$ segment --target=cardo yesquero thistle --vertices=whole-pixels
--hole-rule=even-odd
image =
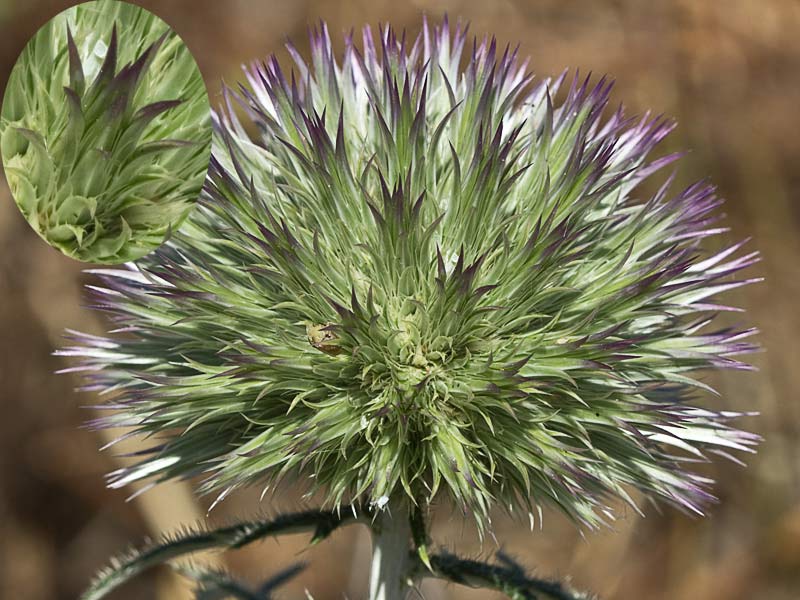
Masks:
[[[244,485],[271,486],[285,474],[307,484],[334,506],[348,501],[428,504],[440,492],[483,524],[493,503],[530,510],[550,503],[590,528],[610,519],[609,500],[635,490],[686,510],[701,511],[711,483],[685,467],[706,454],[749,449],[758,439],[728,425],[734,414],[696,406],[696,369],[746,366],[731,357],[754,349],[741,339],[753,331],[708,330],[715,312],[728,309],[710,298],[749,281],[729,277],[756,260],[755,254],[740,255],[740,243],[707,257],[698,247],[702,239],[718,233],[715,190],[704,182],[674,192],[667,181],[651,198],[637,195],[638,185],[677,157],[647,158],[673,124],[658,118],[626,118],[620,109],[604,118],[610,83],[576,78],[555,103],[562,78],[534,83],[512,51],[499,52],[493,40],[467,46],[467,31],[444,24],[408,42],[387,27],[376,42],[367,28],[360,49],[349,36],[339,63],[325,27],[312,33],[312,62],[306,63],[290,45],[296,68],[289,76],[274,58],[247,69],[248,86],[226,91],[227,107],[216,116],[212,164],[201,205],[167,245],[126,270],[98,270],[97,303],[119,326],[111,338],[79,335],[65,354],[82,356],[89,389],[117,392],[100,427],[125,427],[156,440],[137,465],[110,474],[112,488],[154,475],[157,481],[203,474],[202,490],[225,494]],[[236,118],[234,101],[243,107],[249,123]]]
[[[117,264],[138,258],[156,248],[181,223],[199,195],[207,171],[211,140],[210,106],[202,76],[186,45],[162,20],[146,10],[124,2],[97,0],[66,9],[42,27],[25,47],[10,76],[3,103],[0,138],[5,171],[14,199],[28,222],[45,241],[71,257],[84,261]]]

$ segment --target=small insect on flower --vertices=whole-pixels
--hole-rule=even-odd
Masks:
[[[745,339],[754,330],[714,329],[714,315],[728,307],[711,298],[753,280],[733,277],[758,258],[737,243],[715,254],[704,253],[699,242],[724,230],[715,225],[720,200],[705,182],[675,192],[669,177],[653,196],[641,198],[640,184],[677,159],[649,154],[674,126],[664,119],[606,111],[611,83],[575,77],[564,91],[565,77],[535,81],[513,51],[487,39],[468,48],[467,30],[442,24],[410,40],[387,27],[375,41],[368,27],[360,44],[347,36],[342,61],[336,61],[326,26],[312,32],[310,63],[289,45],[296,67],[287,75],[275,58],[252,64],[239,91],[224,90],[225,108],[215,116],[212,163],[201,205],[163,248],[128,268],[98,271],[97,302],[122,332],[102,339],[78,334],[69,354],[80,355],[90,388],[116,391],[112,412],[95,423],[100,427],[124,426],[162,441],[140,463],[112,475],[112,483],[154,475],[160,480],[203,474],[202,491],[228,492],[245,485],[271,486],[287,474],[322,493],[331,506],[355,500],[366,505],[426,505],[440,494],[484,522],[493,504],[532,510],[549,503],[590,528],[608,520],[613,496],[631,501],[632,490],[696,513],[711,499],[708,480],[690,471],[691,463],[708,454],[750,450],[758,438],[729,424],[737,414],[699,408],[704,385],[692,373],[708,367],[748,368],[733,357],[755,349]]]
[[[323,352],[331,354],[337,354],[341,352],[341,348],[336,344],[337,337],[333,332],[334,323],[330,323],[323,325],[317,325],[306,323],[306,331],[309,342],[312,346]]]
[[[27,221],[46,242],[74,259],[103,263],[120,263],[141,257],[156,248],[183,221],[197,199],[207,171],[211,141],[210,107],[202,77],[187,47],[165,23],[144,9],[120,1],[96,0],[67,9],[43,26],[25,47],[10,76],[3,103],[0,124],[0,139],[4,168],[13,197]]]

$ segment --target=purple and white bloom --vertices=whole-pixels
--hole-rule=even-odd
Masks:
[[[163,248],[124,269],[99,269],[95,308],[107,312],[117,328],[104,338],[77,334],[64,355],[80,355],[88,389],[110,392],[109,412],[95,426],[125,428],[154,442],[137,464],[110,474],[112,488],[151,476],[156,481],[202,475],[201,490],[223,496],[242,486],[270,487],[287,475],[336,506],[351,501],[425,506],[441,495],[484,523],[493,504],[532,511],[554,504],[585,527],[609,521],[615,496],[633,503],[632,491],[698,514],[710,499],[709,480],[692,472],[692,464],[711,455],[750,451],[758,438],[729,424],[739,414],[702,408],[705,386],[694,374],[706,368],[749,368],[734,357],[755,349],[746,339],[754,329],[715,329],[715,314],[732,309],[717,299],[720,293],[753,281],[736,275],[758,259],[738,243],[712,255],[702,249],[703,239],[726,231],[717,223],[720,200],[707,182],[677,190],[667,175],[655,195],[643,196],[639,186],[680,156],[650,156],[674,124],[660,117],[631,117],[608,108],[611,84],[606,78],[534,79],[512,49],[499,50],[494,39],[472,42],[464,28],[442,24],[410,40],[388,28],[345,39],[344,57],[338,62],[325,24],[313,31],[310,63],[289,45],[296,64],[289,74],[274,57],[246,68],[247,84],[224,92],[225,106],[215,117],[212,161],[201,204]]]

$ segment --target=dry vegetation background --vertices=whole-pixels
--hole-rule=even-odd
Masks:
[[[495,33],[501,42],[519,43],[537,73],[554,74],[569,66],[616,76],[616,94],[635,114],[649,108],[677,117],[680,125],[667,145],[693,149],[682,165],[682,183],[710,175],[727,199],[727,220],[737,238],[750,235],[765,259],[750,273],[765,276],[767,282],[731,293],[733,303],[749,308],[748,320],[760,326],[766,352],[754,357],[759,373],[708,375],[723,395],[708,404],[762,412],[746,424],[766,439],[747,469],[717,462],[705,469],[719,479],[720,503],[704,521],[650,509],[645,520],[625,513],[614,531],[587,535],[585,540],[557,514],[546,514],[544,531],[531,534],[522,523],[496,517],[496,534],[506,550],[543,575],[570,576],[579,588],[593,590],[606,599],[790,600],[800,598],[800,372],[800,239],[800,119],[800,4],[795,0],[596,0],[578,3],[565,0],[271,0],[186,0],[163,2],[139,1],[171,24],[193,50],[216,104],[220,80],[237,81],[240,63],[277,51],[283,59],[282,40],[289,35],[303,48],[307,24],[323,17],[334,33],[386,21],[416,33],[424,11],[435,21],[444,13],[471,21],[473,34]],[[103,323],[81,305],[82,267],[41,243],[16,210],[4,181],[0,184],[0,598],[34,600],[72,600],[98,566],[133,540],[204,516],[206,501],[194,499],[186,486],[165,486],[126,504],[124,492],[105,490],[102,477],[118,459],[98,451],[100,436],[78,428],[89,412],[78,407],[93,399],[73,393],[74,380],[51,373],[65,364],[50,354],[65,327],[101,332]],[[298,535],[226,556],[226,565],[250,578],[262,577],[298,559],[313,563],[281,596],[300,599],[306,586],[317,600],[364,598],[369,541],[366,531],[350,527],[311,551],[303,552],[306,538]],[[29,36],[69,2],[0,0],[0,87]],[[465,554],[492,553],[492,542],[479,549],[472,529],[441,509],[434,524],[434,539]],[[153,572],[118,592],[116,599],[185,599],[185,591],[167,573]],[[215,523],[254,512],[259,499],[242,494],[211,513]],[[425,584],[425,596],[431,600],[490,597],[484,592]],[[293,507],[296,495],[288,488],[265,511]]]

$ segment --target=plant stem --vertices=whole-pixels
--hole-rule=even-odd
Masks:
[[[358,513],[349,505],[337,510],[313,510],[278,516],[270,520],[247,521],[213,530],[199,529],[180,532],[115,559],[110,567],[102,571],[83,594],[82,600],[99,600],[134,576],[151,567],[165,563],[195,552],[218,548],[237,549],[267,537],[309,531],[314,531],[312,543],[322,540],[339,527],[359,520]],[[361,511],[365,516],[370,513]]]
[[[503,553],[497,552],[498,563],[493,564],[462,558],[445,552],[430,555],[430,571],[417,556],[413,558],[419,578],[434,577],[470,587],[497,590],[512,600],[589,600],[591,596],[573,591],[569,586],[563,583],[529,576],[522,566]]]
[[[393,506],[393,514],[384,509],[377,512],[373,525],[373,549],[370,579],[369,600],[406,600],[411,589],[407,582],[411,572],[410,547],[411,531],[408,513],[405,506],[401,504]]]

